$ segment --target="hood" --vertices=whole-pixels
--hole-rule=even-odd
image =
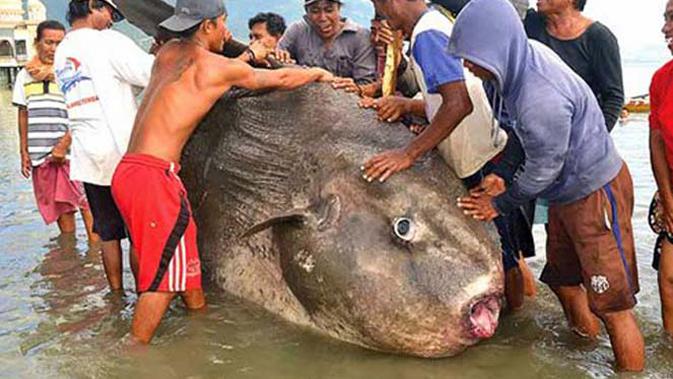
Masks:
[[[521,20],[511,3],[507,0],[472,0],[460,13],[457,19],[451,36],[449,49],[451,53],[479,65],[493,73],[497,80],[500,91],[506,97],[517,90],[528,59],[530,46]]]

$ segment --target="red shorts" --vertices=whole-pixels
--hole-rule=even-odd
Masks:
[[[115,172],[112,182],[112,195],[129,230],[130,236],[137,253],[139,268],[137,288],[138,292],[182,292],[201,288],[201,270],[196,239],[196,229],[185,189],[178,175],[179,165],[146,155],[138,154],[128,154],[122,159]]]

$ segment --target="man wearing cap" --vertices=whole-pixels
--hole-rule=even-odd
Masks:
[[[341,16],[342,1],[338,0],[305,0],[305,6],[306,14],[303,19],[291,25],[279,42],[279,48],[289,52],[299,65],[323,68],[339,77],[347,79],[344,83],[353,82],[358,85],[370,83],[376,81],[376,54],[370,40],[370,31]]]
[[[256,70],[237,59],[227,59],[220,54],[230,35],[225,25],[226,13],[222,0],[177,0],[175,15],[161,23],[162,27],[175,34],[177,38],[165,44],[159,51],[148,87],[134,127],[128,150],[115,172],[112,182],[112,192],[136,246],[139,263],[138,288],[139,296],[132,324],[132,336],[138,343],[149,343],[172,299],[177,295],[181,296],[188,310],[196,310],[205,307],[206,303],[201,285],[201,267],[196,240],[196,229],[186,191],[178,175],[182,149],[198,124],[224,92],[234,86],[251,90],[292,89],[316,81],[330,81],[333,76],[323,69],[286,68],[277,70]]]
[[[123,17],[113,0],[70,0],[67,17],[72,28],[56,51],[54,64],[57,83],[64,94],[69,115],[72,140],[71,179],[83,182],[94,219],[94,231],[101,236],[103,261],[107,278],[112,291],[122,291],[122,253],[120,241],[127,237],[123,221],[111,196],[110,187],[114,170],[127,148],[137,108],[132,86],[145,87],[148,83],[154,58],[142,50],[130,39],[122,34],[109,29],[113,22],[121,21]],[[135,265],[135,255],[130,253],[133,269]]]

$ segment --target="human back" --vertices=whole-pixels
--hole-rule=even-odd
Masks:
[[[178,34],[179,38],[164,45],[159,53],[146,94],[137,116],[128,151],[132,154],[145,154],[173,162],[179,162],[182,149],[191,134],[219,98],[233,86],[251,90],[266,89],[279,89],[290,90],[315,81],[330,81],[333,76],[323,69],[295,69],[261,70],[253,68],[239,60],[226,58],[221,55],[228,34],[225,24],[226,14],[215,18],[205,20],[191,29]]]
[[[129,147],[129,153],[145,153],[170,161],[178,161],[183,147],[192,132],[218,99],[231,86],[224,82],[213,82],[210,78],[213,67],[212,63],[226,59],[199,47],[196,43],[187,40],[171,41],[160,50],[154,67],[151,81],[139,110]]]

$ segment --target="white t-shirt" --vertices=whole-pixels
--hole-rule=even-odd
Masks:
[[[137,110],[137,105],[132,86],[147,87],[155,57],[146,53],[129,38],[118,32],[111,30],[99,31],[85,27],[68,33],[57,49],[55,57],[55,68],[57,82],[65,97],[70,119],[70,128],[73,139],[71,149],[71,179],[98,185],[109,186],[116,167],[127,149]]]
[[[461,59],[448,53],[448,45],[453,27],[452,22],[438,10],[430,8],[418,21],[412,33],[411,44],[411,62],[426,105],[426,116],[433,121],[442,103],[442,98],[438,91],[440,86],[457,81],[464,81],[473,105],[473,112],[464,119],[453,131],[450,136],[437,147],[446,162],[460,178],[466,178],[474,174],[504,149],[507,141],[507,134],[496,124],[481,81],[464,68]]]
[[[22,69],[18,74],[14,84],[13,97],[13,104],[19,107],[25,107],[28,116],[27,135],[28,152],[30,156],[33,168],[43,164],[50,156],[53,149],[67,133],[69,121],[64,97],[54,82],[48,80],[38,81],[29,74],[26,69]]]

